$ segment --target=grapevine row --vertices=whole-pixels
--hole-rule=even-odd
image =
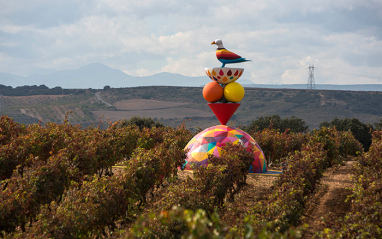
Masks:
[[[137,210],[137,202],[144,203],[147,192],[155,186],[159,185],[163,179],[174,175],[178,167],[183,164],[184,154],[183,148],[191,136],[190,132],[183,127],[177,129],[167,128],[140,129],[132,126],[121,127],[118,122],[109,126],[106,130],[91,127],[85,129],[65,123],[61,125],[50,123],[43,126],[39,125],[21,126],[4,116],[0,122],[2,140],[0,161],[2,182],[0,202],[0,230],[4,233],[11,233],[19,229],[28,236],[32,235],[66,237],[63,232],[75,237],[94,234],[105,234],[105,228],[114,229],[115,218],[124,218]],[[105,176],[104,172],[118,162],[127,164],[127,171],[121,176]],[[74,226],[73,221],[83,222],[86,227]],[[67,229],[59,231],[57,227]],[[71,218],[74,214],[79,217]],[[114,208],[120,209],[115,212]]]
[[[22,126],[3,116],[0,120],[0,173],[1,179],[0,212],[0,231],[4,237],[53,237],[57,238],[80,237],[114,237],[149,238],[153,236],[164,238],[176,235],[214,235],[218,237],[238,238],[275,235],[295,233],[291,228],[298,226],[309,198],[314,192],[325,169],[341,162],[341,157],[362,153],[362,147],[349,132],[338,132],[334,129],[325,128],[308,134],[281,132],[270,129],[251,133],[274,163],[286,162],[288,166],[273,187],[274,191],[267,201],[258,204],[248,213],[243,224],[229,229],[219,221],[218,210],[224,210],[226,200],[232,200],[245,184],[249,166],[254,156],[239,145],[227,145],[219,158],[210,156],[210,164],[206,167],[195,168],[193,177],[179,183],[171,183],[167,185],[166,192],[159,204],[158,209],[147,216],[136,220],[147,200],[147,195],[169,178],[174,178],[185,157],[184,147],[193,135],[182,126],[176,129],[167,127],[144,129],[132,126],[122,126],[118,121],[104,130],[93,127],[82,129],[69,123]],[[110,170],[111,166],[116,164],[125,165],[126,169],[121,174],[113,175]]]
[[[365,153],[355,164],[354,177],[354,185],[352,188],[353,195],[347,200],[351,200],[352,204],[351,210],[342,218],[337,219],[334,215],[329,215],[325,225],[326,229],[319,234],[321,238],[382,238],[382,152],[382,131],[375,131],[372,135],[372,143],[369,152]]]
[[[278,161],[282,160],[288,162],[288,167],[274,185],[274,192],[265,202],[259,203],[248,213],[243,223],[229,229],[220,222],[216,213],[216,206],[220,205],[217,196],[221,189],[225,194],[223,201],[229,194],[228,185],[225,191],[218,181],[214,181],[212,175],[219,178],[218,164],[202,168],[194,170],[195,180],[189,180],[177,190],[172,189],[172,194],[165,199],[171,198],[169,206],[160,208],[169,209],[160,213],[154,213],[149,216],[140,219],[132,228],[128,237],[135,238],[151,238],[155,236],[162,238],[168,237],[171,232],[199,235],[207,235],[212,238],[268,238],[273,236],[288,235],[297,236],[292,228],[300,225],[302,216],[309,199],[314,192],[322,176],[325,169],[335,164],[340,163],[340,159],[351,154],[356,155],[357,151],[362,153],[362,148],[359,142],[350,134],[346,132],[338,132],[334,129],[325,128],[305,136],[308,141],[299,147],[293,146],[303,137],[299,134],[289,135],[270,130],[266,130],[256,134],[265,134],[260,140],[266,138],[285,146],[285,151],[288,147],[296,150],[280,155]],[[196,216],[204,217],[204,223],[196,224],[191,224]],[[205,190],[206,185],[214,185],[212,192]],[[239,152],[227,149],[232,153],[230,157],[234,158]],[[290,144],[282,141],[287,137],[291,139]],[[170,205],[180,206],[171,209]],[[202,173],[204,181],[199,178]],[[269,150],[266,146],[264,151]]]

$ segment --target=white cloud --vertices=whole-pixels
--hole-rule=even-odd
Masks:
[[[19,1],[0,1],[0,72],[28,75],[40,71],[77,68],[93,62],[100,62],[133,75],[145,75],[158,73],[164,71],[192,76],[204,75],[204,66],[220,66],[214,55],[215,46],[209,44],[217,38],[223,39],[225,46],[236,53],[253,61],[240,65],[246,69],[242,78],[249,79],[256,83],[307,83],[309,63],[317,66],[316,83],[360,82],[373,83],[381,81],[382,69],[382,31],[379,26],[382,25],[382,2],[375,0],[362,1],[356,0],[324,0],[313,3],[303,0],[237,0],[186,1],[164,0],[97,0],[77,1],[19,0]],[[352,72],[345,75],[338,72]]]
[[[205,75],[204,68],[209,66],[207,65],[211,62],[217,62],[217,60],[213,58],[209,52],[204,52],[202,53],[196,54],[194,57],[190,58],[186,58],[174,59],[170,57],[169,56],[166,60],[167,62],[166,66],[162,67],[160,71],[165,72],[176,73],[189,76],[198,76]],[[220,65],[220,61],[218,64]]]

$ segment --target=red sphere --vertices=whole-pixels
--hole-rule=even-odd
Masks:
[[[224,93],[223,87],[218,83],[216,82],[211,82],[207,84],[206,84],[204,88],[203,89],[203,97],[204,97],[206,101],[213,103],[218,101],[223,97]]]

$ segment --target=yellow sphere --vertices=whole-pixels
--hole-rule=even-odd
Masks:
[[[232,102],[236,102],[234,103],[241,101],[243,98],[245,93],[242,85],[236,82],[231,82],[224,87],[224,96],[227,101]]]

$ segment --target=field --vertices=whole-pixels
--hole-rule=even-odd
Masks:
[[[378,122],[381,116],[382,104],[382,94],[378,92],[362,92],[328,91],[288,90],[246,88],[245,96],[231,121],[235,125],[248,125],[252,120],[262,116],[277,114],[283,117],[288,117],[295,116],[304,120],[311,129],[317,128],[320,122],[331,121],[334,117],[343,118],[358,118],[365,123],[373,123]],[[177,102],[187,109],[198,109],[207,112],[211,112],[201,94],[202,88],[172,87],[158,87],[154,88],[144,87],[138,87],[136,88],[114,89],[102,92],[102,97],[108,102],[114,104],[119,101],[130,99],[150,99],[167,102]],[[182,119],[187,118],[193,119],[190,123],[196,121],[195,125],[200,122],[204,125],[213,125],[217,123],[217,119],[214,117],[199,115],[199,118],[191,115],[183,114],[179,114],[173,123],[167,121],[165,125],[177,126]],[[150,117],[160,119],[159,115],[153,114]]]
[[[92,92],[88,92],[83,94],[73,95],[41,95],[19,96],[0,96],[0,100],[1,104],[0,111],[3,114],[9,115],[15,118],[18,122],[27,124],[30,123],[36,123],[40,121],[44,123],[49,122],[61,123],[65,120],[65,116],[68,114],[68,119],[72,122],[84,124],[90,124],[98,121],[90,111],[95,108],[98,109],[106,108],[106,106],[98,101],[97,101]]]
[[[209,167],[197,167],[192,172],[180,170],[185,161],[184,147],[194,134],[183,126],[178,127],[140,128],[134,126],[124,126],[117,121],[104,129],[93,127],[82,128],[66,121],[62,124],[51,123],[24,126],[3,115],[0,120],[0,166],[1,186],[0,209],[0,235],[6,238],[231,238],[381,238],[382,194],[382,131],[374,131],[373,142],[368,152],[364,152],[361,145],[350,132],[340,132],[334,129],[326,128],[304,134],[280,132],[272,128],[248,133],[258,142],[269,161],[268,168],[285,169],[279,177],[262,176],[247,173],[254,156],[241,145],[227,145],[222,149],[221,157],[210,157]],[[112,168],[116,165],[125,166],[122,168]]]
[[[0,96],[0,113],[11,116],[18,122],[23,123],[50,122],[63,123],[66,113],[71,112],[68,116],[70,123],[86,126],[97,124],[101,119],[115,121],[129,118],[133,116],[148,117],[155,119],[168,126],[176,127],[186,120],[186,127],[193,130],[200,128],[205,128],[219,123],[209,108],[202,96],[202,88],[194,87],[142,87],[109,89],[99,91],[91,89],[76,91],[62,95]],[[325,121],[330,121],[336,118],[358,118],[362,123],[371,124],[379,122],[382,116],[382,93],[378,92],[334,91],[317,90],[313,91],[303,90],[277,89],[246,88],[245,96],[236,112],[229,123],[236,126],[245,126],[250,124],[252,120],[262,116],[279,115],[284,118],[294,116],[304,120],[310,129],[318,128],[319,124]],[[104,101],[110,103],[111,107],[98,100],[94,94],[98,91]]]
[[[156,100],[142,99],[131,99],[129,100],[124,100],[118,101],[113,104],[117,110],[113,110],[95,111],[91,112],[98,118],[103,117],[112,121],[116,121],[124,119],[128,119],[134,116],[137,116],[149,118],[150,117],[156,120],[161,122],[174,121],[178,121],[180,126],[182,120],[189,118],[213,118],[213,113],[211,112],[190,108],[186,108],[185,105],[187,103],[177,102],[169,102]]]

